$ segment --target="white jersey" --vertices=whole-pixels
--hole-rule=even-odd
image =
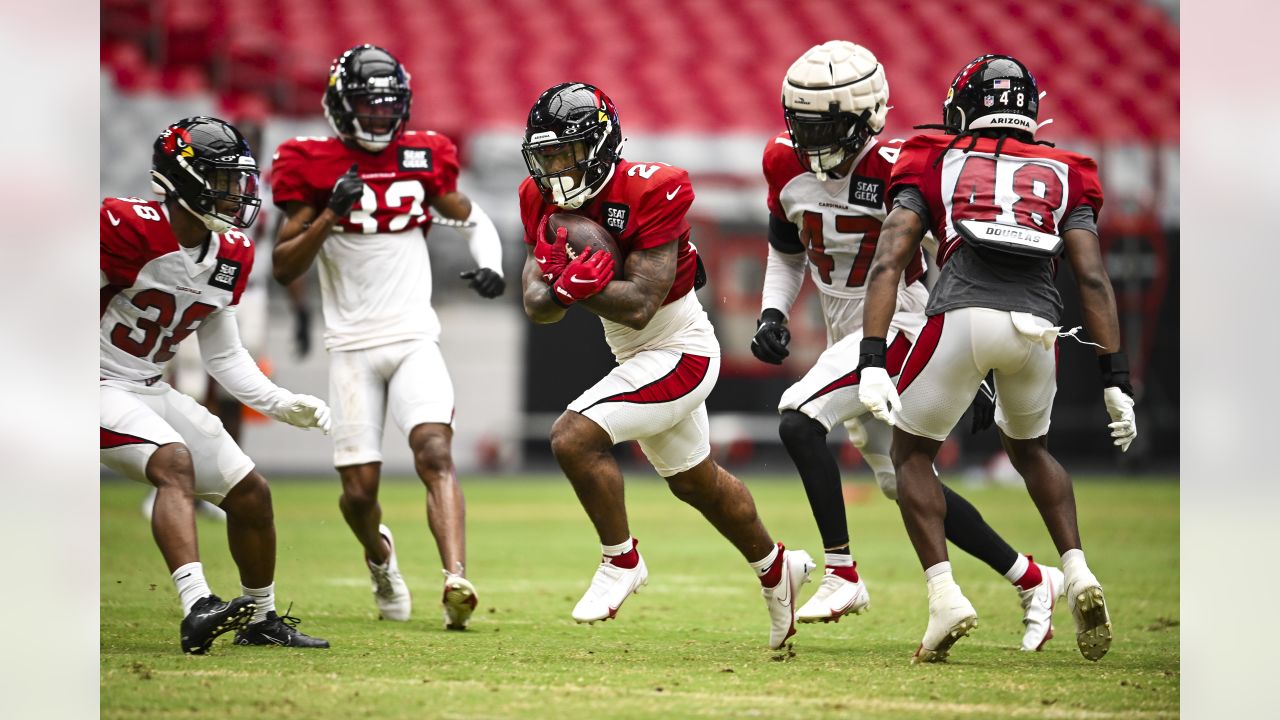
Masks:
[[[719,357],[720,349],[712,326],[694,291],[690,291],[682,298],[660,307],[646,326],[639,331],[601,317],[606,339],[617,361],[621,363],[643,351],[650,350],[673,350],[708,357]]]

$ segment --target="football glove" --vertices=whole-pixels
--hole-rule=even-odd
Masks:
[[[773,308],[767,308],[762,312],[761,316],[757,321],[757,328],[752,340],[750,348],[753,355],[760,361],[771,364],[780,365],[789,354],[790,333],[786,325],[786,317],[780,310]]]
[[[491,299],[502,295],[505,290],[505,279],[491,268],[482,267],[460,273],[460,278],[464,280],[470,280],[469,286],[477,292],[482,298]]]
[[[553,284],[564,270],[568,262],[566,247],[568,232],[567,226],[557,229],[555,243],[547,243],[544,238],[545,230],[548,216],[544,216],[539,226],[534,247],[534,258],[544,281],[549,285]]]
[[[348,216],[352,208],[363,193],[364,184],[359,176],[357,164],[353,164],[349,170],[337,180],[333,188],[328,204],[328,208],[340,217]]]
[[[861,401],[875,417],[892,426],[896,423],[895,414],[901,407],[901,401],[895,386],[885,368],[886,342],[884,338],[863,338],[860,344],[860,357],[858,369],[860,374],[859,391]]]
[[[976,434],[988,428],[993,424],[995,412],[995,401],[996,395],[991,373],[980,383],[979,390],[971,404],[971,434]]]
[[[1125,452],[1137,435],[1136,418],[1134,411],[1134,393],[1131,383],[1127,355],[1122,352],[1099,355],[1099,365],[1104,387],[1104,402],[1112,422],[1108,425],[1115,445]]]
[[[300,428],[319,428],[323,433],[328,434],[331,428],[330,409],[324,401],[314,396],[303,394],[291,394],[278,404],[277,409],[273,415],[276,419]]]
[[[552,286],[551,300],[565,309],[574,303],[591,297],[600,292],[612,279],[615,273],[613,256],[609,252],[587,248],[572,261],[568,263]]]

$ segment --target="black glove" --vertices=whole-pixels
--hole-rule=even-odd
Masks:
[[[501,275],[489,268],[482,267],[460,273],[460,279],[470,280],[469,286],[473,289],[482,297],[489,299],[496,298],[504,293],[506,284]]]
[[[993,424],[995,412],[995,400],[996,396],[992,374],[988,373],[980,385],[979,390],[971,404],[971,434],[976,434],[988,428]]]
[[[771,364],[780,365],[789,354],[788,346],[790,341],[790,333],[786,325],[786,317],[781,311],[774,308],[768,308],[763,311],[761,316],[757,323],[757,328],[751,344],[751,350],[754,356],[760,361]]]
[[[1104,388],[1109,387],[1117,387],[1130,397],[1134,398],[1134,391],[1131,383],[1129,367],[1127,356],[1123,351],[1099,356],[1098,359]]]
[[[309,354],[311,347],[310,311],[306,308],[299,308],[295,311],[294,318],[295,322],[294,329],[295,354],[298,359],[304,358]]]
[[[336,181],[328,203],[328,208],[333,211],[336,216],[343,217],[348,216],[353,206],[363,193],[364,184],[359,176],[357,164],[353,164],[349,170]]]

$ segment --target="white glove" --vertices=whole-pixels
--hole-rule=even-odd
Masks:
[[[303,394],[289,395],[279,406],[273,417],[279,420],[300,428],[310,428],[315,427],[321,429],[323,433],[328,434],[331,428],[330,409],[324,401],[314,396]]]
[[[860,399],[870,412],[877,418],[892,426],[896,423],[895,414],[901,407],[901,401],[895,386],[884,368],[871,366],[861,369],[859,387]]]
[[[1104,401],[1109,415],[1112,421],[1108,426],[1111,430],[1113,444],[1121,448],[1122,452],[1126,451],[1137,435],[1136,418],[1134,411],[1134,399],[1118,387],[1112,386],[1104,388]]]

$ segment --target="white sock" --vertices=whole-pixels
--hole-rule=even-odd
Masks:
[[[243,595],[253,598],[255,605],[255,611],[249,623],[257,623],[266,619],[267,613],[275,610],[274,583],[262,588],[249,588],[241,585]]]
[[[951,566],[949,561],[943,561],[932,566],[925,570],[925,578],[931,595],[936,590],[954,583]]]
[[[601,545],[602,553],[606,556],[618,556],[623,555],[631,551],[634,547],[633,538],[629,537],[625,542],[615,545]]]
[[[1017,559],[1011,568],[1003,576],[1012,583],[1016,583],[1027,571],[1030,565],[1029,561],[1025,555],[1018,554]]]
[[[771,551],[761,560],[749,563],[756,573],[757,577],[763,577],[777,559],[781,557],[781,548],[775,544]]]
[[[853,559],[850,553],[829,553],[824,553],[824,561],[826,566],[835,567],[853,567]]]
[[[181,566],[171,574],[182,604],[184,616],[190,614],[192,606],[200,599],[213,594],[207,583],[203,571],[202,562],[193,562]]]
[[[1081,549],[1071,549],[1061,555],[1063,573],[1069,576],[1073,574],[1078,568],[1082,568],[1087,571],[1088,569],[1084,554]]]

